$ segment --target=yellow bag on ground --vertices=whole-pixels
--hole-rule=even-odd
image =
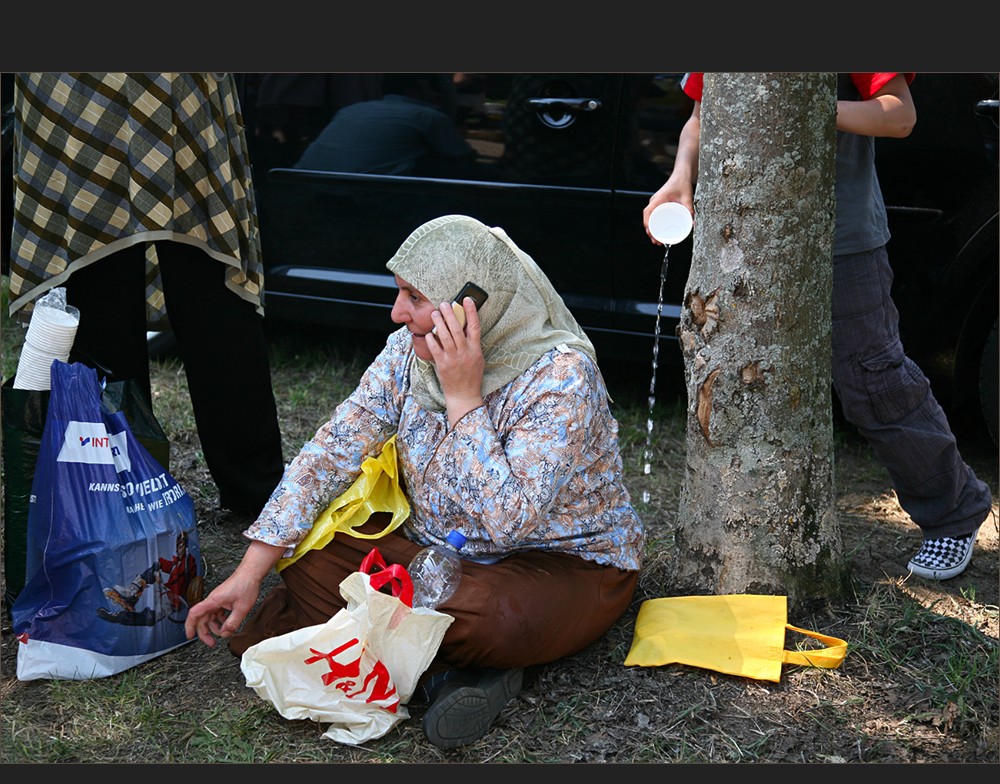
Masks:
[[[722,595],[713,596],[670,597],[647,600],[641,605],[636,621],[632,645],[624,664],[628,666],[658,666],[675,663],[689,665],[734,675],[779,682],[783,663],[829,668],[839,667],[847,652],[846,641],[787,625],[787,597],[762,595]],[[822,641],[827,647],[815,650],[789,651],[784,649],[786,628]]]
[[[280,571],[294,562],[311,549],[324,547],[332,540],[335,533],[341,531],[358,538],[375,539],[387,534],[399,526],[409,515],[410,507],[399,481],[399,468],[395,443],[397,435],[393,435],[386,443],[378,456],[366,458],[361,467],[361,474],[352,486],[331,503],[324,512],[319,515],[308,535],[296,547],[292,555],[279,561],[275,570]],[[353,529],[365,523],[373,512],[392,512],[392,518],[389,524],[377,534],[363,534]]]

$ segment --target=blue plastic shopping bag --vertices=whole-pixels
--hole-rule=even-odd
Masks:
[[[112,675],[187,643],[183,627],[189,607],[201,599],[203,582],[193,501],[133,435],[123,412],[112,413],[103,403],[97,372],[83,364],[54,361],[51,394],[29,503],[25,585],[11,608],[14,632],[18,640],[17,676],[21,681],[42,678],[84,679]]]

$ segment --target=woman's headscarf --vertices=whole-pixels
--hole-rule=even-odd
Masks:
[[[548,351],[561,344],[578,349],[596,361],[594,347],[538,265],[513,242],[500,227],[491,228],[468,216],[450,215],[434,219],[417,228],[404,242],[386,266],[435,304],[450,301],[468,280],[488,291],[488,299],[479,312],[485,368],[482,390],[483,397],[513,380]],[[417,402],[426,410],[445,411],[445,401],[433,363],[416,358],[411,373],[411,386]]]

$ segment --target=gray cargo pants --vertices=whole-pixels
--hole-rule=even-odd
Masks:
[[[898,314],[890,296],[892,273],[884,246],[868,252],[834,256],[832,311],[833,383],[847,420],[857,427],[889,474],[899,502],[926,539],[969,534],[985,520],[991,509],[990,490],[963,461],[943,410],[932,394],[928,380],[918,366],[904,354],[898,331]]]

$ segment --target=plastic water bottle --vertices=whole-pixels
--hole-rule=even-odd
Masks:
[[[432,545],[418,552],[411,562],[408,570],[414,586],[413,607],[424,607],[433,609],[444,603],[455,593],[462,576],[462,569],[459,551],[466,542],[466,537],[458,531],[452,531],[446,537],[447,543],[443,545]]]

